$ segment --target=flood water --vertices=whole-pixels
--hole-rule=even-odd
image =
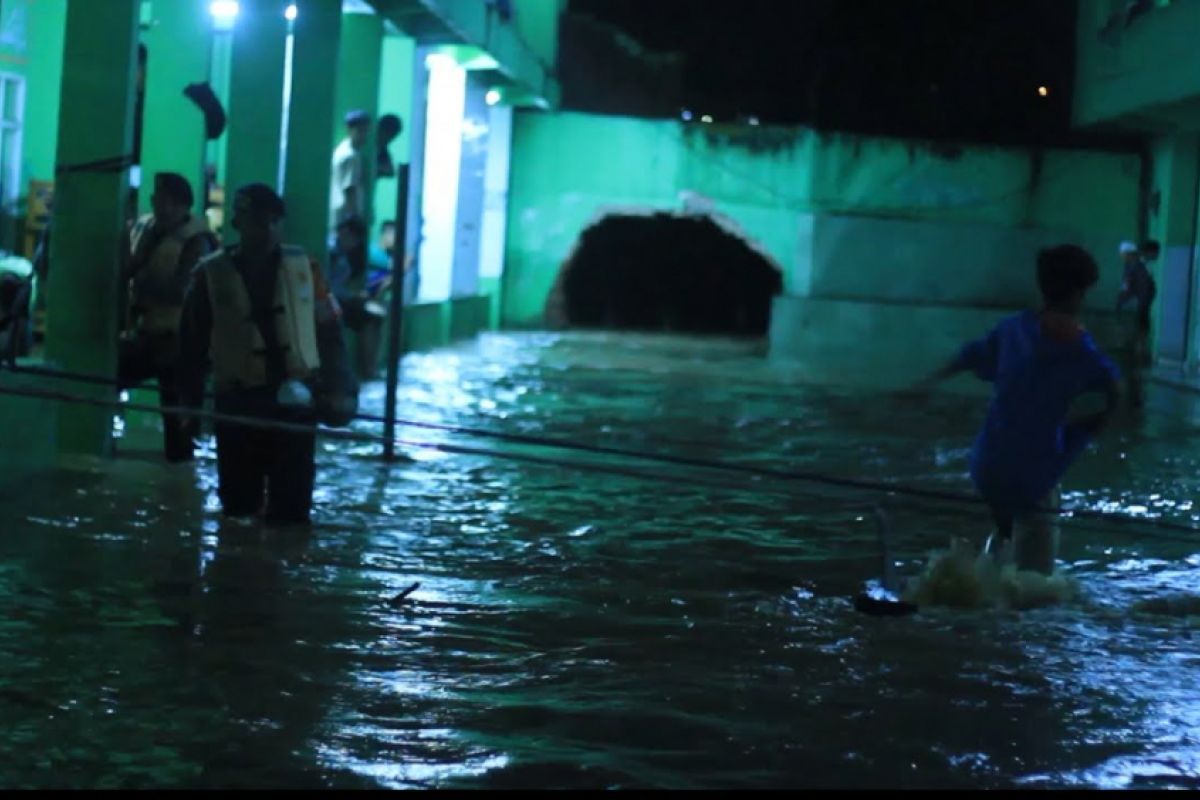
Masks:
[[[483,787],[487,788],[1190,787],[1200,786],[1200,659],[1197,620],[1173,605],[1162,614],[1134,613],[1136,602],[1165,595],[1200,595],[1200,536],[1169,539],[1145,525],[1063,524],[1062,568],[1079,586],[1077,601],[1033,611],[927,609],[908,619],[877,619],[856,613],[850,599],[881,572],[872,507],[882,493],[402,427],[402,461],[387,467],[375,443],[326,440],[319,445],[319,486],[312,532],[274,531],[220,520],[211,449],[194,465],[166,467],[149,454],[104,462],[73,460],[40,479],[6,487],[0,507],[0,785],[7,787]],[[401,417],[610,447],[966,493],[966,453],[984,410],[980,400],[945,394],[922,406],[867,392],[801,386],[750,343],[614,334],[494,334],[457,348],[406,358],[400,394]],[[1196,518],[1198,406],[1189,396],[1156,388],[1143,415],[1125,417],[1067,478],[1065,504],[1191,524]],[[912,574],[953,536],[985,537],[983,509],[894,497],[888,499],[901,570]],[[382,385],[367,386],[362,409],[382,414]],[[421,441],[479,449],[467,455],[420,450]],[[402,603],[394,598],[416,581],[421,587]]]

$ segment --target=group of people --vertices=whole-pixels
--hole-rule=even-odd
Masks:
[[[330,212],[329,275],[332,291],[343,306],[345,326],[356,333],[355,364],[359,375],[365,379],[373,375],[378,363],[382,329],[387,313],[382,298],[391,287],[392,260],[395,244],[395,222],[387,221],[382,224],[378,244],[369,245],[368,206],[369,202],[365,179],[367,168],[364,151],[369,136],[371,119],[364,111],[352,111],[346,117],[346,136],[334,151],[331,181]],[[396,115],[385,115],[378,120],[375,177],[395,177],[396,169],[388,146],[403,130],[403,122]],[[407,272],[413,264],[410,258],[404,265]]]
[[[1041,251],[1037,257],[1036,276],[1042,299],[1041,307],[1005,318],[985,336],[964,346],[954,359],[918,385],[921,390],[961,372],[970,372],[994,385],[985,421],[973,445],[969,472],[977,491],[990,509],[996,529],[983,548],[1003,563],[1012,563],[1018,569],[1050,575],[1054,572],[1059,542],[1053,521],[1059,502],[1058,485],[1068,469],[1096,437],[1119,407],[1121,373],[1079,322],[1086,296],[1099,279],[1099,267],[1088,251],[1069,244]],[[1161,247],[1153,241],[1140,246],[1125,242],[1119,250],[1125,264],[1122,285],[1117,301],[1118,311],[1132,300],[1137,306],[1127,342],[1130,402],[1136,406],[1142,405],[1141,380],[1136,376],[1147,360],[1151,307],[1158,290],[1146,263],[1157,258]],[[1105,396],[1104,409],[1072,418],[1072,403],[1090,392]]]
[[[359,111],[347,116],[347,134],[332,159],[328,269],[303,250],[282,241],[282,226],[287,212],[285,201],[270,187],[259,183],[239,187],[233,196],[231,225],[238,235],[237,245],[222,247],[202,215],[195,214],[195,198],[187,178],[173,173],[156,174],[150,212],[131,227],[123,250],[122,279],[128,290],[118,362],[118,382],[126,388],[157,378],[164,414],[164,454],[173,463],[192,461],[198,425],[192,410],[204,407],[210,375],[213,391],[219,494],[226,517],[264,516],[269,525],[305,524],[310,518],[315,470],[315,427],[318,422],[336,427],[348,425],[357,412],[359,379],[373,376],[384,311],[378,299],[388,287],[395,226],[386,224],[378,248],[367,247],[368,198],[363,155],[371,119]],[[344,325],[360,332],[358,356],[352,366],[344,338]],[[381,135],[381,154],[401,128],[394,116]],[[391,161],[381,156],[375,167],[382,172]]]

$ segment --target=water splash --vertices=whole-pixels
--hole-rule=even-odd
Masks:
[[[1012,564],[1002,565],[990,555],[980,553],[970,541],[960,539],[952,541],[950,550],[932,553],[924,570],[904,591],[903,600],[917,605],[965,609],[1002,609],[1025,610],[1069,603],[1079,595],[1077,583],[1060,572],[1048,576],[1033,572],[1017,570]]]

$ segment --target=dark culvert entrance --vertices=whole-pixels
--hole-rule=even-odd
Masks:
[[[562,270],[547,305],[547,320],[558,326],[764,337],[769,331],[772,298],[783,290],[782,271],[768,258],[708,216],[656,213],[608,215],[584,231]]]

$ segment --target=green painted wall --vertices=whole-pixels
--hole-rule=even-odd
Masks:
[[[335,109],[336,132],[334,146],[344,137],[344,117],[347,112],[356,108],[365,110],[375,119],[377,115],[380,92],[380,71],[384,36],[382,19],[375,14],[349,13],[343,15],[340,47],[338,63],[338,82]]]
[[[1121,25],[1108,36],[1102,36],[1101,32],[1112,12],[1124,10],[1125,0],[1079,0],[1075,118],[1080,125],[1087,125],[1173,104],[1200,95],[1200,58],[1196,44],[1200,39],[1200,4],[1191,0],[1176,0],[1165,4],[1161,2],[1127,26]]]
[[[180,173],[190,181],[196,198],[195,210],[202,210],[204,180],[203,167],[206,145],[204,116],[201,111],[182,94],[188,84],[206,81],[209,75],[212,44],[211,18],[204,3],[155,0],[149,7],[150,28],[141,34],[148,53],[142,156],[143,190],[139,192],[139,203],[142,213],[149,212],[154,174],[163,171]]]
[[[490,329],[491,305],[491,297],[477,296],[455,298],[449,301],[450,305],[449,336],[450,341],[456,341],[468,339],[485,330]]]
[[[232,64],[232,33],[227,31],[214,33],[211,76],[210,81],[214,91],[225,109],[229,109],[231,68]],[[207,144],[207,164],[216,166],[217,183],[229,191],[227,179],[227,159],[228,125],[226,131],[217,139]]]
[[[540,326],[547,294],[583,228],[605,213],[623,209],[683,209],[685,192],[738,227],[743,235],[782,266],[788,293],[810,294],[832,281],[841,284],[836,292],[869,295],[885,284],[929,302],[962,300],[938,295],[937,285],[961,285],[973,259],[965,252],[961,262],[942,257],[935,276],[919,250],[940,239],[914,239],[918,251],[904,256],[924,273],[895,272],[887,257],[857,264],[852,274],[832,274],[818,258],[822,235],[833,229],[821,219],[849,217],[1013,229],[1036,227],[1104,249],[1137,231],[1139,162],[1136,157],[1090,152],[1047,152],[1038,157],[1023,150],[983,147],[936,151],[918,143],[813,132],[803,129],[728,128],[569,113],[549,114],[518,113],[515,123],[502,324],[517,327]],[[976,267],[974,275],[981,292],[992,276]]]
[[[389,113],[398,114],[404,121],[404,131],[390,147],[393,160],[397,165],[409,162],[411,154],[411,112],[413,101],[413,69],[416,45],[415,40],[401,36],[385,36],[382,42],[381,66],[377,107],[380,116]],[[376,181],[374,205],[376,235],[382,222],[396,219],[397,198],[397,185],[394,178]]]
[[[23,0],[29,11],[29,27],[28,78],[26,101],[26,122],[24,142],[24,168],[23,184],[27,184],[30,179],[53,180],[57,144],[59,104],[61,90],[63,53],[66,19],[66,0]],[[6,12],[18,0],[3,0],[1,8]]]
[[[508,326],[536,327],[541,324],[544,303],[564,261],[582,230],[606,208],[674,208],[677,204],[677,179],[683,154],[676,133],[669,124],[574,114],[545,115],[519,112],[515,117],[501,324]]]

